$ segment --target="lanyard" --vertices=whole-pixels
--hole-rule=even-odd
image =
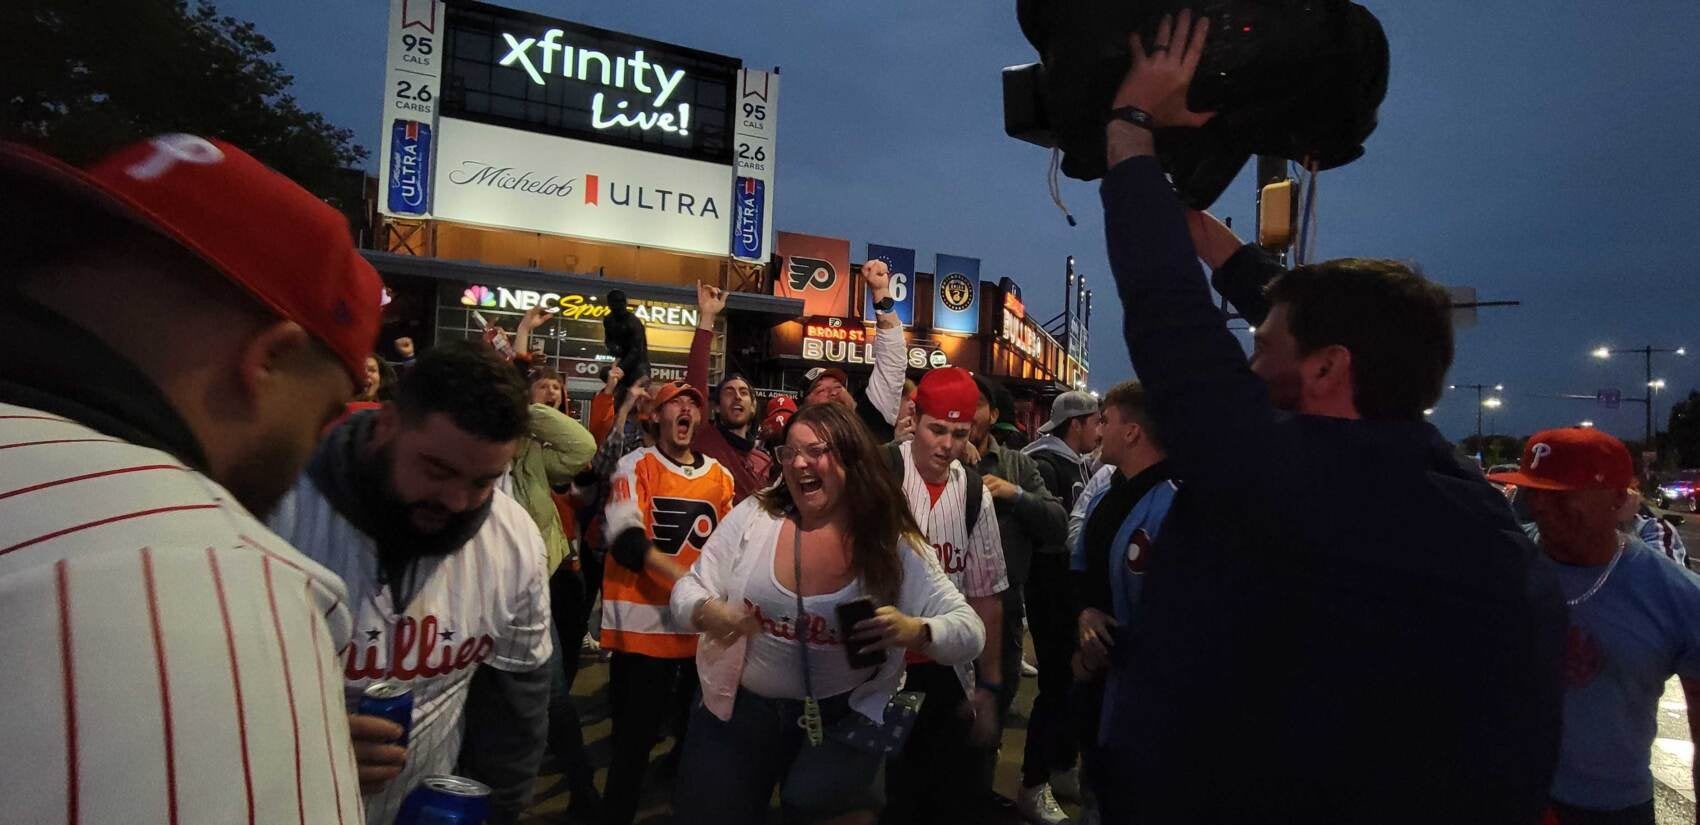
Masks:
[[[806,731],[811,746],[820,746],[824,740],[824,727],[819,705],[814,695],[806,634],[802,631],[806,621],[802,592],[801,539],[803,530],[800,519],[795,523],[793,550],[795,575],[794,594],[796,598],[797,614],[795,621],[796,635],[801,652],[802,665],[805,694],[803,714],[797,724]]]

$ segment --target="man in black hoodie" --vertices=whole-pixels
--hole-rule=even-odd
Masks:
[[[1183,11],[1178,21],[1163,21],[1149,50],[1135,36],[1132,68],[1117,93],[1107,129],[1109,166],[1102,188],[1110,262],[1124,307],[1127,344],[1182,489],[1154,549],[1128,653],[1138,664],[1121,684],[1127,746],[1111,754],[1113,775],[1125,778],[1127,806],[1105,821],[1172,822],[1536,822],[1557,754],[1565,612],[1553,580],[1499,498],[1474,469],[1465,469],[1421,412],[1439,396],[1453,351],[1447,294],[1397,262],[1350,259],[1306,266],[1275,279],[1249,364],[1208,292],[1180,205],[1154,155],[1153,131],[1198,127],[1210,117],[1187,109],[1187,90],[1209,28]]]

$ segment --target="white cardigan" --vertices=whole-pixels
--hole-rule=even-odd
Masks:
[[[688,574],[674,585],[670,606],[678,623],[700,633],[691,614],[705,598],[721,599],[733,605],[742,604],[747,584],[758,574],[765,546],[776,544],[784,519],[768,514],[753,495],[733,509],[716,529]],[[954,666],[971,662],[979,656],[985,643],[984,624],[944,573],[929,549],[909,542],[902,552],[903,580],[896,606],[902,613],[922,620],[931,628],[932,642],[923,652],[937,663]],[[696,659],[705,706],[723,721],[730,718],[743,667],[746,645],[743,636],[727,647],[705,636],[699,639]],[[902,685],[905,669],[903,648],[891,648],[871,680],[851,691],[851,707],[877,723],[882,723],[885,707]]]

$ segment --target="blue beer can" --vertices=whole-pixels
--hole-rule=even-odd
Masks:
[[[426,778],[404,799],[394,825],[482,825],[488,814],[490,787],[476,781],[448,775],[433,775]]]
[[[413,717],[413,699],[410,686],[400,681],[378,681],[367,686],[364,690],[356,711],[358,714],[384,718],[394,722],[402,728],[402,737],[395,743],[405,747],[408,743]]]

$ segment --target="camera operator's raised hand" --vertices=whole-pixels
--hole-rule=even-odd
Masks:
[[[1154,154],[1153,130],[1160,128],[1194,128],[1209,123],[1215,112],[1195,113],[1188,108],[1187,92],[1202,56],[1209,32],[1209,19],[1204,17],[1194,19],[1190,9],[1183,9],[1177,17],[1163,16],[1148,48],[1137,32],[1130,35],[1131,66],[1113,100],[1107,135],[1107,161],[1111,168],[1129,157]]]

